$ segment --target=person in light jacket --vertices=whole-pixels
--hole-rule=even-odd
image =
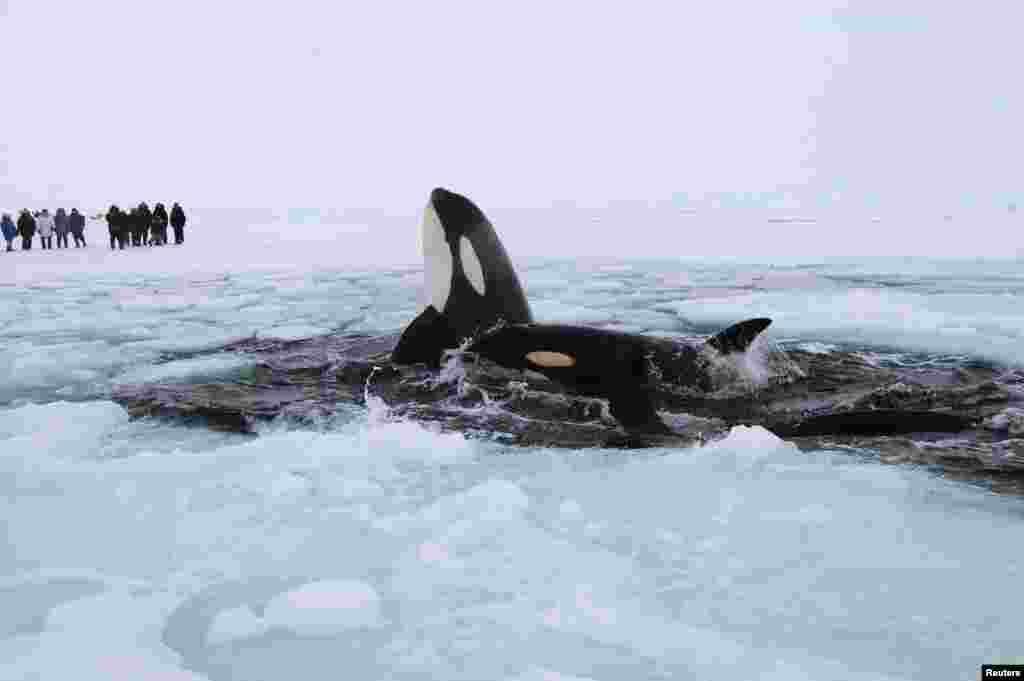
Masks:
[[[37,218],[36,222],[43,250],[52,250],[53,244],[54,220],[49,214],[47,209],[43,209]]]
[[[13,241],[18,232],[10,214],[4,213],[0,219],[0,229],[2,229],[2,235],[6,242],[6,252],[13,252]]]

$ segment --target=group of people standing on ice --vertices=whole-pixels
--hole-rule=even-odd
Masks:
[[[116,204],[111,206],[105,217],[109,228],[111,249],[124,249],[130,242],[132,246],[153,245],[165,245],[168,239],[167,227],[173,228],[176,245],[184,242],[185,212],[176,201],[169,212],[161,202],[151,209],[143,202],[125,213]],[[10,214],[5,213],[0,216],[0,228],[8,252],[13,251],[15,238],[20,236],[22,250],[31,250],[34,237],[38,234],[43,250],[53,249],[53,235],[57,236],[57,248],[69,248],[68,235],[73,236],[76,247],[86,247],[85,232],[86,218],[74,207],[69,214],[60,207],[52,216],[47,208],[33,213],[26,209],[21,209],[16,223]]]
[[[53,249],[53,235],[57,236],[57,248],[68,248],[68,234],[73,235],[76,247],[86,246],[84,234],[86,220],[77,208],[73,208],[70,214],[60,207],[54,215],[50,215],[47,209],[33,213],[26,209],[22,209],[16,223],[10,214],[4,213],[0,218],[0,230],[6,243],[6,252],[14,251],[13,243],[16,237],[20,236],[22,240],[21,245],[23,250],[31,250],[33,237],[38,233],[43,250]]]
[[[174,203],[169,215],[163,203],[157,203],[152,210],[143,202],[128,211],[121,210],[116,204],[112,205],[106,215],[110,239],[110,246],[112,250],[116,248],[124,249],[128,246],[167,245],[167,229],[169,224],[174,230],[175,244],[182,244],[184,240],[184,229],[186,222],[185,214],[179,203]]]

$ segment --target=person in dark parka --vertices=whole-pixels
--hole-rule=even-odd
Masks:
[[[17,224],[17,229],[22,238],[22,250],[30,250],[32,245],[32,239],[35,234],[36,228],[36,223],[34,217],[27,209],[23,209],[19,217]]]
[[[140,246],[142,241],[139,234],[141,221],[138,206],[130,209],[129,215],[130,219],[129,224],[129,245],[135,247]]]
[[[73,235],[76,247],[86,246],[86,241],[84,237],[85,217],[79,213],[78,208],[73,208],[68,218],[69,229]]]
[[[123,218],[122,233],[121,237],[124,241],[124,247],[132,246],[134,233],[137,228],[138,218],[138,208],[131,208],[128,213],[123,214]]]
[[[65,209],[61,207],[57,209],[53,219],[54,223],[54,229],[57,239],[57,248],[68,248],[68,234],[69,230],[68,219]]]
[[[111,250],[116,250],[121,224],[121,212],[119,208],[116,204],[112,204],[106,216],[106,220],[108,224],[108,228],[110,239],[110,246]]]
[[[175,244],[179,245],[182,244],[184,239],[183,234],[184,227],[186,223],[186,217],[182,208],[176,201],[172,207],[170,215],[170,223],[174,231],[175,239]]]
[[[6,243],[6,252],[13,252],[13,241],[18,232],[17,228],[12,219],[11,215],[4,213],[0,219],[0,229],[2,229],[2,234]]]
[[[152,225],[151,230],[154,238],[159,245],[166,245],[167,241],[167,235],[168,215],[165,206],[161,203],[157,203],[153,209],[152,218]]]
[[[151,213],[149,207],[145,202],[141,202],[136,211],[135,220],[132,235],[132,242],[134,246],[148,245],[148,237],[151,221]]]
[[[134,218],[135,208],[128,211],[121,211],[119,218],[118,239],[118,245],[119,249],[125,249],[130,245],[131,231],[134,224]]]
[[[133,208],[128,211],[121,211],[121,222],[118,235],[119,249],[129,248],[131,241],[131,233],[135,223],[135,219],[136,209]]]

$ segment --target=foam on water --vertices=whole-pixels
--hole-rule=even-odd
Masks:
[[[801,350],[814,354],[827,354],[837,349],[836,345],[811,341],[813,342],[798,343],[796,347]]]
[[[288,338],[313,330],[345,328],[376,333],[398,330],[416,314],[415,270],[363,271],[320,267],[338,232],[310,229],[298,245],[269,250],[270,229],[232,257],[186,249],[30,253],[0,290],[0,524],[0,679],[334,679],[338,678],[579,680],[744,678],[837,680],[967,678],[980,664],[1019,656],[1020,628],[1009,606],[1024,573],[1020,503],[906,467],[884,467],[858,452],[800,451],[761,428],[736,428],[722,440],[698,448],[636,452],[511,449],[397,419],[367,383],[367,410],[317,431],[272,427],[251,438],[156,421],[133,421],[104,395],[116,381],[213,378],[244,369],[245,357],[188,358],[187,353],[258,333]],[[822,265],[809,273],[721,264],[542,262],[520,269],[538,320],[641,328],[660,335],[711,332],[745,317],[774,316],[772,331],[796,343],[917,344],[948,357],[995,348],[1004,359],[1018,357],[1024,318],[1012,272],[974,268],[906,270],[923,281],[906,286],[876,265]],[[765,366],[754,351],[741,368],[753,377]],[[1019,415],[1009,412],[990,425],[1009,433]],[[171,349],[187,355],[159,365]],[[465,377],[456,361],[446,379]]]
[[[1019,437],[1024,436],[1024,409],[1010,407],[990,419],[987,424],[992,430],[1001,431],[1006,431],[1011,437]]]
[[[717,390],[731,392],[745,392],[767,384],[772,381],[787,382],[802,375],[803,371],[774,344],[761,335],[756,338],[744,352],[723,355],[709,348],[705,348],[702,353]]]

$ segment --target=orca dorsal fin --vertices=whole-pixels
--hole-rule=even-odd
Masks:
[[[739,322],[725,329],[707,340],[706,344],[725,354],[744,352],[759,334],[771,324],[772,320],[768,318],[754,318]]]

